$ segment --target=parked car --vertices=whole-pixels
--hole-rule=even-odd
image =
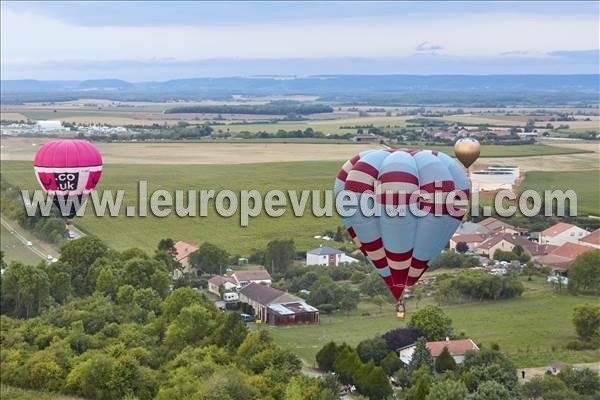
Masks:
[[[255,317],[249,314],[241,313],[240,316],[243,322],[255,322]]]
[[[34,244],[30,241],[26,241],[25,244],[27,246],[31,246]]]

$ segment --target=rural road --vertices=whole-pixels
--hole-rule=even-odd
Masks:
[[[20,229],[15,227],[9,223],[2,217],[0,217],[0,221],[3,226],[18,240],[27,248],[36,255],[43,259],[43,260],[47,260],[47,255],[48,257],[49,252],[39,248],[34,244],[34,240],[29,240],[24,234],[19,232]],[[49,254],[55,257],[57,256],[55,251]],[[27,245],[28,242],[33,244],[30,246]]]

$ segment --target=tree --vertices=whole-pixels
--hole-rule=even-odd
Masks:
[[[414,371],[424,366],[427,368],[430,373],[433,372],[434,361],[431,353],[426,345],[426,338],[422,337],[417,339],[414,351],[412,357],[408,366],[409,371]]]
[[[398,328],[391,330],[387,332],[382,336],[385,340],[389,351],[396,351],[399,349],[415,343],[418,338],[423,336],[423,333],[420,329],[412,327],[414,328]]]
[[[569,400],[576,400],[580,399],[577,393],[566,385],[562,380],[549,376],[535,376],[530,381],[523,384],[521,389],[523,397],[528,399]]]
[[[446,316],[442,309],[438,307],[430,305],[414,313],[407,326],[416,328],[420,330],[429,341],[439,341],[452,336],[452,320]]]
[[[584,305],[574,309],[573,318],[573,322],[575,326],[577,334],[584,339],[588,339],[595,335],[598,335],[600,331],[600,306],[594,306]]]
[[[386,356],[380,363],[380,365],[388,376],[391,376],[403,367],[403,363],[395,352],[389,352]]]
[[[458,242],[456,246],[456,251],[459,253],[463,254],[469,250],[469,248],[466,242]]]
[[[117,277],[112,268],[108,267],[101,270],[96,281],[96,290],[101,293],[108,296],[114,300],[116,297],[119,281]]]
[[[195,304],[182,309],[177,317],[168,327],[165,334],[165,346],[170,350],[180,350],[189,345],[197,345],[207,336],[211,333],[214,328],[215,322],[210,312],[203,305]]]
[[[581,293],[584,294],[600,295],[600,250],[595,250],[580,255],[576,258],[569,270],[569,280],[568,289],[570,293],[575,294]]]
[[[451,371],[455,370],[457,365],[454,359],[446,346],[442,351],[435,361],[435,369],[438,373],[442,373],[447,371]]]
[[[411,400],[426,400],[430,390],[433,380],[430,369],[429,370],[425,364],[422,367],[412,372],[410,377],[411,385],[407,392],[407,398]]]
[[[387,345],[386,341],[381,337],[376,337],[372,339],[367,339],[362,341],[358,344],[356,349],[359,356],[364,363],[368,363],[369,361],[373,361],[377,366],[387,356],[389,351]]]
[[[492,381],[485,381],[478,386],[477,390],[473,393],[466,397],[467,400],[510,400],[515,399],[510,393],[504,386],[499,383]]]
[[[464,400],[468,393],[467,389],[462,381],[456,381],[447,379],[445,380],[438,380],[431,385],[429,393],[426,398],[426,400]]]
[[[48,304],[50,299],[49,278],[42,265],[36,266],[27,265],[19,262],[13,262],[8,265],[2,279],[2,289],[4,296],[4,300],[10,302],[9,313],[18,317],[30,318],[38,314]]]
[[[295,245],[293,240],[287,240],[282,239],[278,240],[272,240],[267,245],[264,257],[265,257],[265,266],[271,271],[271,275],[277,272],[285,272],[290,265],[291,265],[295,255]]]
[[[91,236],[85,236],[76,240],[70,241],[60,247],[60,256],[59,261],[69,267],[69,271],[71,278],[71,284],[76,294],[81,295],[90,294],[93,290],[88,290],[85,284],[86,275],[88,270],[96,260],[107,255],[109,251],[108,247],[98,238]]]
[[[213,244],[205,242],[200,246],[198,250],[189,256],[189,260],[192,266],[203,273],[212,274],[217,274],[221,273],[222,268],[228,266],[229,255],[225,250]]]
[[[479,351],[467,352],[463,363],[463,367],[466,372],[466,383],[468,388],[471,392],[475,391],[480,384],[487,381],[494,381],[501,384],[514,395],[518,389],[518,381],[516,368],[512,362],[503,354],[496,350],[483,348]]]
[[[324,371],[332,371],[333,367],[336,357],[337,351],[337,347],[335,342],[331,341],[323,346],[316,355],[316,360],[320,369]]]
[[[569,367],[568,368],[564,368],[559,372],[558,377],[577,392],[582,395],[589,395],[600,394],[600,376],[589,368],[576,369]]]

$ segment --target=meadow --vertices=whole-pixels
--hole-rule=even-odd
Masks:
[[[573,309],[578,306],[598,302],[598,297],[573,296],[556,293],[543,278],[534,277],[532,281],[523,281],[527,289],[520,298],[505,300],[467,303],[462,305],[442,306],[446,314],[452,319],[455,335],[463,333],[477,343],[487,345],[497,343],[500,347],[519,368],[544,366],[557,361],[573,363],[591,362],[600,360],[600,350],[580,351],[572,351],[565,348],[567,341],[577,338],[571,319]],[[316,353],[322,346],[330,341],[343,342],[355,345],[364,339],[371,338],[392,329],[406,326],[408,319],[404,321],[396,321],[392,303],[385,304],[381,307],[363,299],[356,311],[329,315],[321,315],[320,325],[302,325],[283,327],[264,326],[280,345],[289,348],[302,358],[307,365],[313,366]],[[408,300],[407,305],[408,317],[418,309],[413,300]],[[434,303],[430,297],[420,302],[419,307]]]
[[[578,201],[578,214],[583,216],[592,215],[600,216],[600,169],[595,170],[573,171],[533,171],[527,172],[525,180],[522,186],[521,190],[526,190],[531,189],[539,192],[543,196],[544,191],[549,190],[573,190],[576,192]]]
[[[43,259],[35,254],[14,236],[9,231],[3,224],[1,227],[1,239],[0,248],[4,253],[4,262],[19,261],[30,264],[37,264]]]
[[[285,214],[279,218],[272,218],[263,213],[255,218],[250,218],[249,227],[240,227],[240,211],[228,218],[217,216],[212,200],[208,208],[208,217],[178,217],[173,213],[166,217],[125,217],[125,206],[138,206],[138,180],[147,180],[149,193],[161,188],[172,193],[176,190],[218,190],[228,189],[238,193],[242,190],[256,189],[263,194],[272,189],[287,190],[326,190],[331,188],[342,161],[315,161],[259,163],[239,165],[233,164],[234,158],[221,157],[221,161],[229,164],[213,165],[126,164],[106,164],[99,190],[125,190],[120,217],[94,217],[90,206],[85,216],[76,218],[76,225],[84,231],[98,236],[119,251],[133,246],[148,250],[154,248],[160,239],[168,237],[193,243],[211,242],[224,247],[232,253],[247,255],[254,249],[264,247],[268,241],[280,238],[293,238],[299,250],[306,250],[324,243],[312,237],[341,224],[339,217],[315,217],[310,211],[312,197],[308,200],[305,216],[294,217],[289,200]],[[581,172],[528,172],[524,187],[539,190],[572,189],[577,190],[580,212],[598,214],[598,194],[599,170]],[[30,161],[3,161],[2,169],[5,180],[26,189],[37,188]],[[144,158],[149,162],[162,156],[156,154],[149,158],[145,153]],[[173,153],[182,162],[186,156],[178,152]],[[132,152],[129,157],[141,157],[140,152]],[[558,148],[559,150],[579,151],[575,149]]]

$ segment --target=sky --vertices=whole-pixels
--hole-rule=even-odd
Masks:
[[[140,81],[213,76],[348,74],[522,74],[535,73],[554,74],[599,73],[600,2],[590,2],[228,2],[23,2],[1,1],[1,78],[9,79],[73,80],[111,78]]]

